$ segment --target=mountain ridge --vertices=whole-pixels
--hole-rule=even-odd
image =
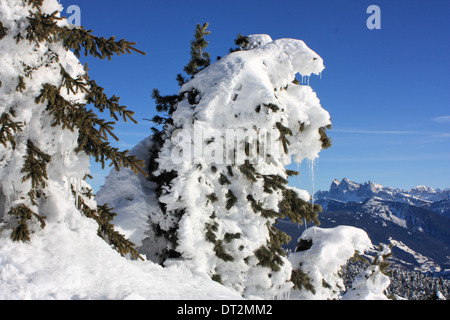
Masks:
[[[319,191],[314,195],[316,200],[326,205],[326,200],[331,199],[344,202],[353,202],[360,203],[369,198],[377,197],[384,200],[404,203],[424,208],[445,216],[450,217],[450,188],[444,190],[436,189],[426,186],[420,185],[407,191],[399,188],[385,187],[379,184],[370,181],[362,183],[356,183],[344,177],[341,181],[334,179],[330,187],[329,191]]]
[[[407,191],[396,188],[387,187],[371,182],[357,183],[345,178],[341,180],[334,179],[328,191],[318,191],[315,195],[315,203],[320,204],[324,210],[319,216],[322,228],[332,228],[338,225],[349,225],[365,230],[375,246],[390,243],[394,244],[392,264],[405,269],[436,275],[450,274],[450,210],[449,189],[441,190],[423,186],[419,186]],[[291,236],[295,240],[285,247],[290,250],[295,250],[296,241],[305,228],[285,221],[279,221],[278,228]]]

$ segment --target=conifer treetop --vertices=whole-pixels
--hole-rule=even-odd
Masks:
[[[208,52],[205,52],[205,50],[210,43],[204,38],[211,33],[207,29],[210,23],[204,23],[203,25],[197,24],[194,36],[195,39],[191,42],[191,59],[189,63],[185,66],[184,71],[189,75],[193,77],[199,72],[210,65],[210,56]]]

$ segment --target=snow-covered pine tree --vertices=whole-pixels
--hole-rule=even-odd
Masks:
[[[158,89],[154,88],[152,96],[156,105],[156,110],[162,115],[153,117],[152,122],[159,126],[163,125],[161,130],[153,126],[152,146],[150,152],[148,173],[149,171],[150,180],[156,183],[156,195],[158,199],[162,194],[164,189],[168,187],[176,175],[176,171],[169,171],[159,172],[158,155],[167,139],[170,139],[170,136],[173,131],[173,121],[171,117],[179,101],[183,101],[184,92],[179,94],[162,96]],[[209,53],[205,51],[210,43],[204,38],[211,33],[208,30],[209,23],[204,23],[203,25],[197,24],[194,35],[194,39],[191,43],[191,58],[188,64],[184,67],[184,71],[187,75],[188,79],[180,73],[176,78],[177,83],[181,87],[203,69],[210,65],[210,57]],[[176,245],[176,227],[167,229],[160,228],[158,224],[153,224],[156,234],[167,243],[157,250],[153,248],[147,254],[158,257],[157,262],[162,263],[168,258],[178,258],[180,254],[173,250]],[[158,215],[165,215],[166,211],[166,206],[160,202],[160,211]],[[195,90],[186,93],[189,99],[193,100],[196,94]]]
[[[159,262],[168,264],[171,258],[180,258],[193,269],[209,274],[211,278],[248,296],[272,297],[287,292],[293,285],[291,281],[292,267],[280,245],[289,240],[287,235],[275,228],[276,219],[287,217],[300,225],[304,221],[318,223],[317,215],[321,208],[310,203],[311,196],[305,191],[288,186],[288,176],[298,174],[285,168],[293,161],[300,163],[305,159],[315,160],[322,148],[331,146],[325,130],[330,124],[330,116],[321,106],[317,96],[309,86],[297,85],[296,74],[307,76],[320,73],[324,68],[322,59],[300,40],[286,39],[274,41],[267,35],[256,35],[237,38],[242,48],[209,65],[209,56],[204,54],[206,29],[199,25],[193,45],[191,63],[200,60],[207,63],[197,63],[184,70],[192,77],[187,82],[183,76],[177,76],[181,89],[178,95],[162,97],[157,90],[153,91],[158,111],[165,112],[166,116],[154,118],[155,122],[164,126],[162,130],[154,129],[149,169],[150,179],[154,182],[159,208],[149,214],[153,238],[145,241],[142,250],[159,258]],[[195,47],[195,42],[203,45]]]
[[[120,104],[117,96],[106,96],[103,88],[90,78],[85,67],[77,60],[82,53],[103,59],[133,51],[143,53],[134,47],[135,43],[124,40],[116,41],[114,37],[107,39],[93,35],[91,31],[71,25],[59,15],[63,7],[55,0],[10,0],[0,2],[0,202],[0,226],[3,234],[9,234],[14,241],[30,241],[33,234],[46,226],[46,221],[58,221],[69,218],[64,216],[66,206],[72,206],[98,223],[98,235],[123,255],[129,254],[136,259],[139,255],[131,242],[115,230],[111,222],[115,214],[107,205],[97,206],[90,187],[86,180],[89,175],[89,161],[91,157],[104,166],[109,162],[117,169],[127,166],[137,173],[142,171],[143,162],[110,145],[109,137],[117,138],[113,132],[115,123],[98,117],[94,110],[101,112],[107,111],[115,122],[121,118],[135,122],[132,112]]]

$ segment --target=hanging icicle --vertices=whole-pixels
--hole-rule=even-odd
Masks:
[[[301,163],[297,163],[297,170],[299,174],[297,175],[298,185],[301,186]],[[300,229],[300,223],[297,224],[298,229]]]

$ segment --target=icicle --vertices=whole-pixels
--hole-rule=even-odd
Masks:
[[[80,178],[75,177],[71,177],[69,181],[70,181],[69,185],[69,189],[73,189],[73,195],[75,199],[75,205],[78,209],[79,203],[79,196],[81,192],[81,183],[82,179]]]
[[[298,185],[301,186],[301,163],[297,163],[297,171],[299,174],[297,175]],[[298,222],[297,226],[299,230],[300,228],[300,224]]]
[[[310,166],[311,184],[312,184],[311,186],[312,192],[311,197],[313,206],[314,205],[315,199],[314,200],[315,186],[315,177],[314,173],[315,165],[314,160],[310,160]]]
[[[253,282],[253,286],[254,296],[256,296],[256,287],[255,276],[255,272],[253,272],[252,277]]]
[[[65,179],[64,180],[64,187],[67,193],[68,194],[66,195],[70,197],[70,182],[68,178],[67,178]],[[66,167],[66,158],[64,150],[61,150],[61,154],[62,162],[63,167]]]

